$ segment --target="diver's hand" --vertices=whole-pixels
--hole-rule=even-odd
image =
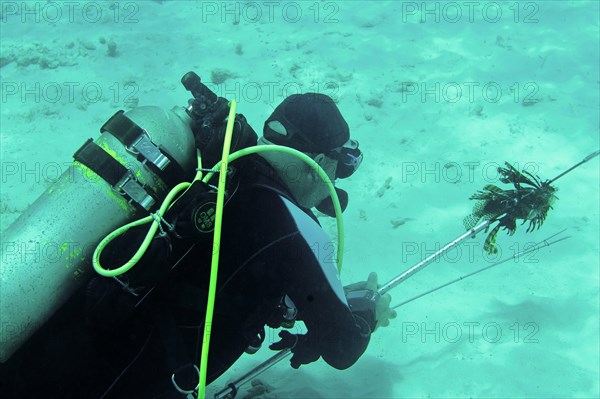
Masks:
[[[290,347],[293,355],[290,361],[291,367],[298,369],[303,364],[307,364],[315,361],[319,359],[320,355],[312,346],[307,335],[296,334],[292,334],[285,330],[278,333],[281,340],[270,345],[269,348],[273,350],[282,350]]]
[[[375,302],[375,313],[376,325],[373,331],[374,331],[379,327],[385,327],[389,326],[390,320],[397,317],[397,312],[390,308],[391,300],[391,294],[386,294],[382,296],[374,295],[373,298]],[[344,287],[344,290],[347,296],[350,292],[364,290],[369,291],[375,294],[380,286],[378,283],[377,273],[373,272],[369,274],[367,281],[357,282]]]

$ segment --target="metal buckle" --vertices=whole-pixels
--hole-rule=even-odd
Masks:
[[[149,162],[154,165],[160,170],[164,170],[170,163],[169,158],[165,156],[153,142],[152,142],[148,132],[144,128],[142,134],[126,149],[131,153],[135,155],[140,155],[145,158],[145,162]]]
[[[136,180],[132,172],[129,170],[127,174],[115,185],[115,190],[122,195],[126,195],[143,208],[149,211],[153,205],[154,205],[155,201],[146,191],[142,185]]]
[[[199,381],[198,384],[194,389],[190,390],[185,390],[180,387],[179,386],[176,382],[175,379],[175,373],[173,373],[171,379],[172,383],[177,391],[180,393],[188,395],[193,395],[196,390],[198,390],[199,386]],[[200,379],[200,371],[196,365],[192,365],[193,367],[196,371],[198,375],[198,382]]]

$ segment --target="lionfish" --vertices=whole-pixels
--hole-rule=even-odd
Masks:
[[[510,236],[514,234],[517,228],[517,220],[522,220],[521,226],[529,221],[528,232],[539,229],[544,222],[549,211],[557,198],[555,194],[558,189],[550,185],[551,180],[541,181],[539,176],[534,176],[526,171],[520,172],[509,163],[505,162],[506,167],[499,167],[500,181],[506,184],[512,184],[514,189],[503,190],[495,185],[486,185],[483,190],[477,192],[469,199],[478,200],[473,209],[472,214],[464,218],[463,223],[468,230],[473,228],[481,221],[499,222],[488,234],[484,244],[484,250],[489,254],[494,254],[498,252],[496,244],[497,234],[501,228],[506,229]]]

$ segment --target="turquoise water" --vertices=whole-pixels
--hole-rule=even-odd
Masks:
[[[507,161],[549,180],[599,148],[599,2],[593,1],[443,2],[358,1],[246,2],[142,1],[104,2],[1,2],[1,19],[1,211],[3,231],[65,170],[73,153],[89,137],[97,137],[100,126],[117,110],[146,105],[185,106],[189,96],[179,82],[182,75],[193,69],[220,95],[239,100],[239,110],[258,131],[275,106],[287,95],[315,91],[333,96],[347,120],[353,137],[360,141],[366,158],[357,174],[339,185],[350,192],[350,205],[345,214],[346,245],[343,283],[363,280],[374,270],[382,281],[389,280],[464,232],[461,222],[473,206],[467,198],[486,184],[500,184],[495,169]],[[599,398],[599,164],[596,158],[557,181],[559,199],[541,230],[527,234],[521,225],[514,236],[499,235],[500,255],[492,258],[481,250],[484,234],[441,258],[392,292],[395,303],[523,250],[528,243],[540,241],[566,227],[571,238],[404,305],[390,327],[376,331],[365,355],[348,371],[335,371],[321,361],[296,371],[281,363],[261,376],[273,388],[267,397],[292,398],[539,398]],[[212,393],[272,354],[265,348],[256,355],[245,357],[208,390]],[[335,236],[333,221],[322,219],[325,229]]]

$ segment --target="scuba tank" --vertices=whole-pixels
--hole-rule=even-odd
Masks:
[[[226,99],[218,97],[203,84],[195,73],[189,71],[181,81],[194,97],[186,107],[175,107],[169,110],[153,106],[138,107],[127,112],[119,111],[102,126],[100,137],[95,140],[89,139],[74,155],[74,163],[3,233],[0,269],[0,363],[6,362],[15,351],[66,302],[71,295],[94,274],[91,264],[94,250],[102,238],[120,226],[136,218],[154,212],[171,189],[178,183],[191,180],[196,171],[196,149],[211,151],[215,141],[211,137],[226,116],[221,111],[227,103]],[[238,145],[252,142],[252,138],[247,141],[239,141]]]
[[[147,165],[153,160],[157,169],[167,164],[170,169],[192,170],[194,159],[194,140],[190,125],[190,117],[181,109],[165,110],[158,107],[147,106],[134,109],[126,113],[117,113],[112,119],[129,120],[143,131],[137,152],[147,151],[154,158],[139,160],[134,145],[126,147],[106,129],[96,141],[88,140],[76,154],[74,163],[3,233],[3,252],[0,267],[1,282],[0,297],[0,309],[2,332],[0,336],[0,362],[5,362],[73,293],[92,273],[90,260],[95,247],[103,236],[134,217],[142,209],[151,210],[169,190],[169,184]],[[96,172],[96,168],[104,169],[107,174],[105,178]]]

